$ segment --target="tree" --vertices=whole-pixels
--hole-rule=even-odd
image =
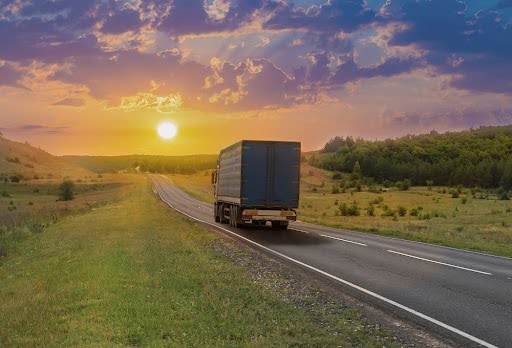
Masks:
[[[72,200],[74,199],[74,195],[73,190],[75,186],[73,181],[69,180],[64,180],[59,187],[59,196],[61,200],[67,201]]]
[[[352,176],[353,179],[355,180],[360,179],[361,175],[361,167],[359,161],[356,161],[353,167]]]

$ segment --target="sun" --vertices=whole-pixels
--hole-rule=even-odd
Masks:
[[[176,135],[178,130],[175,124],[169,121],[165,121],[165,122],[160,123],[157,128],[157,131],[159,135],[162,139],[168,140],[174,138]]]

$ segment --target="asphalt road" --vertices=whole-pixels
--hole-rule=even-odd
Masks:
[[[170,179],[162,176],[152,175],[155,190],[165,202],[175,209],[190,217],[217,227],[273,254],[327,277],[366,299],[404,316],[457,341],[466,346],[512,347],[512,259],[362,233],[325,227],[301,222],[292,223],[288,231],[277,231],[264,227],[239,229],[214,222],[212,205],[193,199],[174,185]]]

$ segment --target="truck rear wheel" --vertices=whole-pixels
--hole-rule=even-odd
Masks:
[[[214,204],[214,218],[215,222],[220,222],[220,215],[219,208],[217,204]]]

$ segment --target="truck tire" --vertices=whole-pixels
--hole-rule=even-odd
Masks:
[[[215,222],[220,222],[220,219],[219,208],[217,204],[214,204],[214,218]]]
[[[223,203],[219,203],[218,206],[218,212],[217,212],[219,216],[220,223],[223,224],[227,223],[227,221],[225,217],[224,216],[225,213],[224,208],[225,210],[224,205]]]

